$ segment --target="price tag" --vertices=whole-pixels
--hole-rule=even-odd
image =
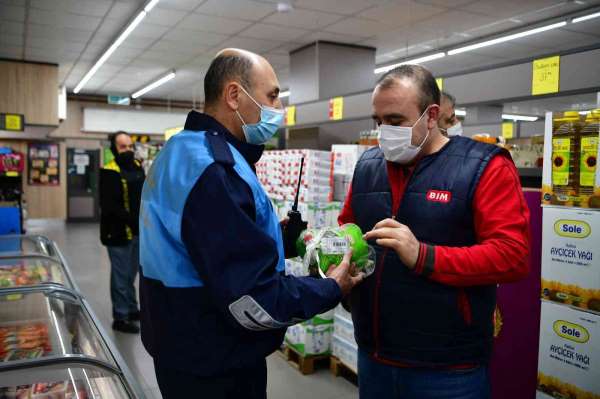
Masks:
[[[324,254],[344,254],[348,251],[349,247],[349,243],[345,238],[339,237],[326,237],[321,239],[320,245],[322,250]]]
[[[296,106],[291,105],[293,106],[290,106],[286,107],[286,112],[285,125],[288,126],[294,126],[296,122]]]
[[[513,122],[506,122],[502,123],[502,135],[505,139],[509,139],[514,137],[514,126]]]
[[[532,95],[539,95],[553,93],[557,93],[559,90],[560,66],[560,55],[546,58],[534,60],[532,64],[533,71],[532,72]]]
[[[336,97],[329,100],[329,119],[332,120],[339,120],[343,119],[343,105],[344,101],[343,97]]]
[[[15,131],[22,131],[23,129],[22,116],[20,115],[10,114],[6,114],[5,117],[5,128],[6,130]]]

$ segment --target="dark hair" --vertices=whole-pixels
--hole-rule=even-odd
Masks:
[[[220,98],[225,82],[232,80],[239,80],[246,90],[251,90],[251,70],[253,65],[251,60],[245,56],[233,53],[219,55],[212,61],[206,74],[204,80],[205,105],[209,106],[215,103]]]
[[[397,80],[407,78],[412,80],[416,83],[420,93],[420,99],[419,103],[420,111],[423,112],[432,104],[440,105],[440,91],[434,78],[430,71],[420,65],[406,64],[395,68],[387,72],[378,79],[376,86],[386,89],[394,86]]]
[[[118,152],[116,146],[116,140],[118,136],[123,134],[129,136],[128,132],[122,131],[117,131],[109,136],[110,145],[110,149],[112,153],[115,158],[118,154]]]
[[[444,98],[445,98],[451,103],[452,107],[455,107],[456,103],[456,98],[452,95],[444,91],[441,91],[441,97]]]

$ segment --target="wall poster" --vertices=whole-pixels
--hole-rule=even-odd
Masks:
[[[28,166],[29,174],[28,185],[38,185],[57,186],[60,184],[59,161],[60,155],[59,148],[59,144],[55,143],[29,143],[28,150]]]

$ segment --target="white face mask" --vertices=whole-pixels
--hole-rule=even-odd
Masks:
[[[448,137],[457,136],[461,136],[463,132],[462,125],[460,121],[458,123],[452,126],[447,129],[445,129]]]
[[[384,154],[385,159],[391,162],[402,164],[407,164],[414,160],[421,150],[428,138],[430,132],[429,128],[425,138],[419,146],[415,146],[411,144],[412,138],[412,131],[427,111],[426,109],[412,127],[408,127],[387,125],[380,125],[378,138],[380,147]]]

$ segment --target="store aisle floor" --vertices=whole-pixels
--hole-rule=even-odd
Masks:
[[[109,262],[106,250],[99,241],[99,227],[95,224],[67,224],[58,221],[42,220],[32,220],[27,223],[27,233],[44,235],[55,241],[63,253],[71,269],[77,284],[97,315],[104,328],[113,340],[147,395],[148,399],[161,399],[154,372],[152,360],[143,347],[139,335],[132,335],[115,332],[111,329],[111,306],[109,292]],[[358,388],[342,378],[334,378],[328,370],[321,370],[310,376],[303,376],[277,355],[273,355],[268,358],[268,395],[270,399],[289,399],[301,397],[311,397],[323,399],[343,399],[358,398]]]

